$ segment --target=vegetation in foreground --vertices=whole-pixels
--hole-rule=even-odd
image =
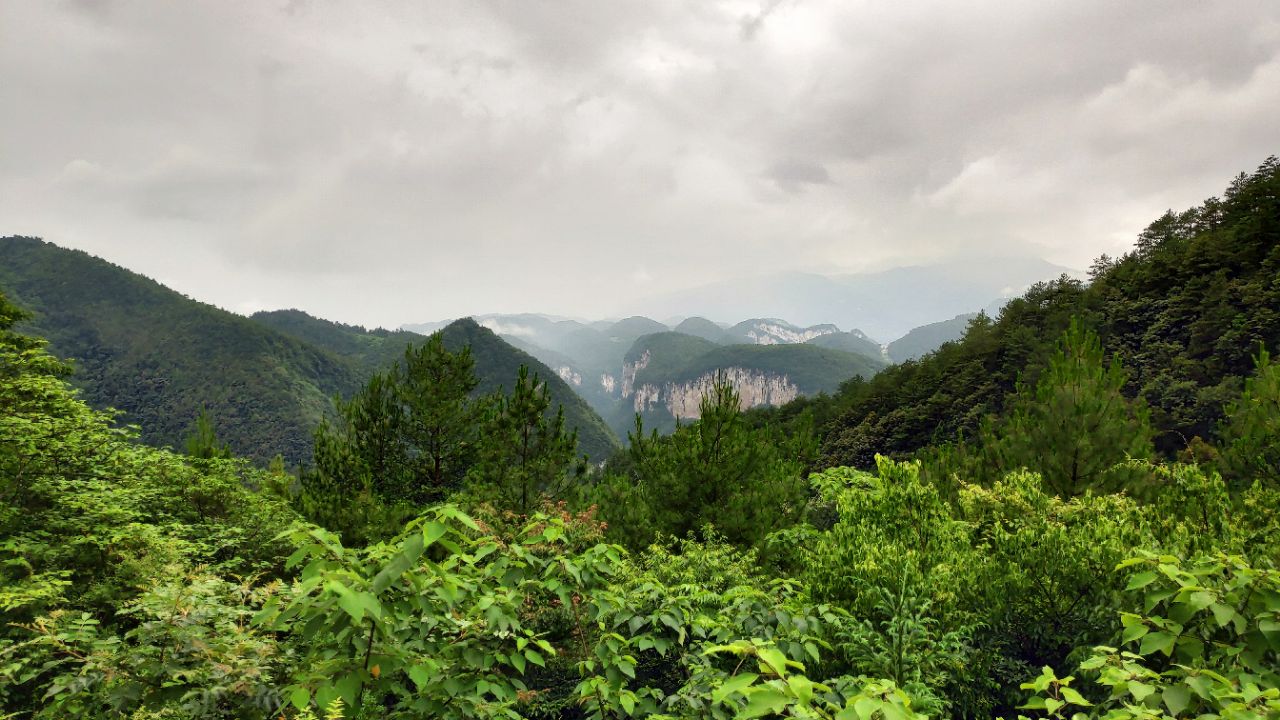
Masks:
[[[133,430],[83,403],[42,341],[12,331],[22,311],[0,298],[0,712],[19,718],[624,718],[915,718],[919,717],[1280,718],[1280,521],[1280,370],[1267,352],[1277,347],[1277,276],[1229,273],[1269,241],[1273,269],[1280,216],[1277,163],[1271,161],[1220,200],[1153,227],[1133,256],[1105,264],[1075,304],[1040,301],[1058,290],[1037,288],[998,320],[975,323],[965,341],[827,401],[768,414],[743,414],[724,383],[705,399],[700,420],[659,438],[637,427],[630,448],[599,469],[581,466],[540,378],[521,372],[507,393],[474,396],[473,360],[432,339],[341,403],[313,437],[315,463],[296,472],[231,457],[207,417],[192,428],[185,456],[140,445]],[[1167,259],[1200,252],[1197,270],[1228,294],[1221,304],[1188,309],[1179,293],[1145,313],[1101,321],[1091,298],[1134,298]],[[952,412],[961,398],[999,398],[968,409],[961,436],[895,448],[835,465],[832,451],[863,447],[882,429],[924,421],[865,409],[898,396],[905,413]],[[1000,395],[979,360],[994,357],[1018,378]],[[1122,338],[1178,337],[1187,328],[1193,343],[1125,346]]]

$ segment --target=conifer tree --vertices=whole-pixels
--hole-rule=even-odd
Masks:
[[[1047,489],[1065,497],[1079,494],[1087,489],[1125,482],[1125,472],[1112,470],[1127,459],[1151,457],[1153,431],[1143,402],[1130,400],[1121,393],[1127,377],[1117,358],[1106,364],[1098,337],[1076,318],[1058,342],[1056,351],[1034,387],[1021,386],[1006,417],[1001,421],[989,420],[984,428],[984,446],[990,464],[1000,475],[1023,467],[1041,474]]]
[[[480,456],[468,478],[473,489],[507,508],[525,514],[536,508],[540,497],[554,494],[572,471],[577,442],[576,431],[565,432],[563,407],[559,408],[554,416],[548,417],[551,400],[549,387],[522,365],[513,391],[509,396],[497,396],[482,423]]]
[[[699,420],[677,429],[670,437],[645,436],[640,422],[631,438],[631,464],[635,487],[628,502],[642,506],[649,518],[641,525],[648,530],[681,537],[710,525],[735,544],[750,545],[774,530],[794,523],[803,507],[807,490],[802,459],[812,452],[812,437],[806,428],[798,428],[792,440],[785,440],[768,428],[752,429],[744,419],[737,389],[722,375],[718,375],[700,403]],[[610,488],[616,492],[619,484],[614,479]],[[632,543],[644,544],[645,538],[635,538]],[[605,512],[616,514],[610,507]]]
[[[1220,463],[1224,474],[1237,485],[1247,485],[1256,480],[1280,481],[1280,365],[1274,363],[1264,346],[1255,359],[1256,369],[1254,377],[1247,379],[1241,398],[1229,407],[1222,432],[1223,450]]]
[[[414,487],[406,496],[419,501],[441,498],[446,491],[459,485],[474,458],[477,421],[483,411],[483,402],[470,397],[478,382],[474,369],[475,363],[468,346],[453,354],[445,346],[439,332],[419,346],[408,348],[394,374],[396,399],[402,408],[402,440],[408,451],[405,459]]]
[[[232,454],[228,444],[218,439],[211,416],[206,408],[202,408],[185,440],[186,455],[193,458],[202,460],[230,458]]]

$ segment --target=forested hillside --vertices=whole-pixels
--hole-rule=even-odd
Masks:
[[[1092,269],[1089,284],[1066,277],[1039,285],[1006,305],[997,319],[974,319],[962,339],[916,361],[896,365],[868,380],[850,383],[814,412],[832,420],[823,437],[823,465],[872,466],[875,453],[905,455],[933,443],[974,436],[984,416],[1004,410],[1019,382],[1034,384],[1057,338],[1076,316],[1097,331],[1108,357],[1118,358],[1130,373],[1123,390],[1128,398],[1141,398],[1150,408],[1158,449],[1168,454],[1192,447],[1195,438],[1210,439],[1228,401],[1238,394],[1260,348],[1275,349],[1280,336],[1280,167],[1273,157],[1252,174],[1239,176],[1219,199],[1209,199],[1202,206],[1159,218],[1141,234],[1133,251],[1119,259],[1100,258]]]
[[[618,447],[618,439],[603,421],[559,375],[531,355],[504,341],[491,331],[478,325],[474,320],[466,318],[455,321],[436,331],[441,333],[446,347],[455,352],[470,346],[479,380],[474,392],[479,395],[514,387],[520,365],[527,366],[547,384],[554,406],[564,407],[567,427],[577,429],[580,448],[592,458],[605,459]],[[285,334],[302,339],[352,362],[368,376],[400,360],[409,344],[424,342],[425,336],[405,331],[368,330],[316,318],[298,310],[256,313],[252,318]]]
[[[622,412],[628,425],[636,412],[649,427],[668,432],[678,419],[697,418],[701,399],[720,376],[734,386],[745,408],[781,405],[800,395],[812,395],[833,391],[849,378],[857,376],[870,377],[884,365],[880,359],[805,343],[779,344],[737,344],[721,345],[699,337],[676,332],[663,332],[643,336],[637,339],[625,356],[620,387]]]
[[[599,467],[580,462],[563,412],[552,414],[551,389],[524,371],[500,393],[477,393],[483,359],[500,340],[471,322],[449,326],[471,341],[452,345],[438,333],[368,379],[315,431],[314,465],[290,474],[279,462],[266,471],[230,455],[212,427],[204,427],[180,454],[147,446],[82,400],[42,339],[22,332],[24,311],[0,293],[0,713],[16,718],[277,720],[674,718],[848,720],[1023,717],[1038,720],[1260,720],[1280,717],[1280,366],[1280,163],[1273,159],[1197,209],[1157,220],[1123,259],[1098,261],[1090,284],[1067,279],[1034,287],[993,320],[979,315],[962,340],[824,396],[746,414],[735,384],[714,378],[691,421],[664,437],[637,426],[629,445]],[[654,339],[696,357],[739,349],[663,333]],[[748,350],[829,353],[821,347],[795,345]]]
[[[888,344],[886,351],[889,358],[895,362],[903,362],[918,359],[934,351],[946,343],[961,339],[966,331],[970,322],[977,316],[976,312],[959,315],[951,319],[929,324],[913,329],[902,337]]]
[[[49,338],[52,352],[73,362],[73,379],[91,406],[123,410],[122,420],[140,425],[142,440],[154,445],[181,447],[203,409],[234,453],[265,462],[280,453],[290,464],[311,459],[313,428],[331,414],[333,396],[349,396],[377,371],[400,359],[411,342],[423,342],[426,336],[400,331],[370,330],[317,319],[297,311],[262,312],[248,319],[185,297],[149,279],[82,252],[64,249],[35,238],[0,237],[0,288],[32,311],[23,327]],[[469,321],[457,321],[444,330],[446,343],[453,349],[474,342],[480,394],[513,387],[522,364],[548,383],[555,405],[564,405],[568,426],[578,428],[583,451],[600,460],[617,448],[617,439],[598,416],[546,366]]]
[[[309,456],[311,428],[326,414],[333,394],[349,392],[364,380],[353,367],[327,352],[226,311],[189,299],[151,280],[79,251],[64,249],[36,238],[0,237],[0,287],[33,313],[26,327],[50,340],[51,351],[75,364],[74,380],[94,407],[121,409],[125,421],[140,425],[142,439],[150,444],[179,446],[202,408],[208,411],[235,452],[264,461],[279,453],[294,461]]]

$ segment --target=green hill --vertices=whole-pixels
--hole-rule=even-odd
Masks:
[[[684,368],[715,348],[720,347],[717,343],[698,337],[677,332],[662,332],[642,336],[636,340],[626,354],[624,361],[628,364],[634,364],[641,361],[646,353],[649,357],[647,364],[636,376],[655,377],[667,377],[681,372]]]
[[[729,333],[723,328],[712,321],[702,317],[688,317],[673,328],[675,332],[696,336],[720,344],[727,344],[732,341]]]
[[[49,338],[52,352],[75,362],[75,382],[93,406],[122,409],[125,422],[141,424],[143,441],[157,445],[179,445],[202,407],[211,412],[221,436],[235,452],[262,460],[279,452],[292,461],[310,456],[311,428],[328,410],[332,394],[353,389],[361,377],[354,367],[334,354],[235,314],[190,299],[147,278],[80,251],[68,250],[29,236],[0,238],[0,288],[35,315],[24,329]]]
[[[842,351],[805,344],[784,345],[740,345],[716,346],[674,367],[657,366],[653,363],[637,373],[636,384],[646,383],[687,382],[720,369],[739,368],[773,376],[785,376],[794,383],[803,395],[834,391],[844,382],[856,376],[870,378],[883,367],[883,363],[875,359]]]
[[[966,313],[950,319],[914,328],[901,338],[890,343],[887,348],[888,355],[895,363],[918,359],[936,350],[945,343],[955,341],[962,338],[970,322],[977,317],[977,313]]]
[[[703,338],[675,332],[649,334],[637,339],[625,356],[630,380],[616,410],[604,414],[615,428],[630,426],[637,411],[641,414],[647,427],[665,432],[674,428],[677,416],[687,418],[696,416],[698,400],[717,371],[727,371],[748,405],[764,407],[796,396],[833,392],[843,383],[857,376],[869,379],[884,366],[882,360],[807,344],[752,345],[748,344],[720,345]]]
[[[446,347],[455,352],[468,344],[475,360],[475,369],[480,381],[476,392],[491,392],[501,388],[508,391],[514,385],[519,366],[523,364],[547,382],[551,395],[553,409],[560,404],[564,406],[566,428],[577,428],[580,451],[597,460],[605,460],[619,445],[618,439],[595,411],[552,370],[529,354],[512,346],[490,330],[479,325],[468,317],[452,323],[441,331]]]
[[[805,342],[811,345],[848,352],[871,358],[882,358],[882,353],[880,345],[859,331],[837,332],[817,336]]]
[[[388,366],[401,357],[408,344],[421,341],[424,335],[404,330],[367,329],[359,326],[347,325],[317,318],[299,310],[263,311],[253,314],[250,319],[288,335],[326,350],[350,361],[365,375],[369,375]]]
[[[370,374],[399,358],[408,344],[424,337],[410,332],[365,329],[318,319],[296,310],[263,313],[247,318],[192,300],[149,279],[81,251],[68,250],[32,237],[0,238],[0,289],[35,315],[24,329],[49,338],[52,351],[76,364],[74,380],[92,405],[123,410],[123,421],[142,425],[142,440],[153,445],[179,446],[202,407],[210,412],[220,437],[238,454],[264,461],[279,453],[292,463],[310,458],[312,429],[330,410],[333,395],[353,393]],[[602,460],[618,443],[602,421],[551,369],[466,319],[442,330],[451,350],[472,343],[481,392],[512,385],[521,363],[548,380],[554,402],[565,405],[566,425],[579,428],[580,451]]]
[[[1253,175],[1240,175],[1221,197],[1180,213],[1168,212],[1139,235],[1135,249],[1119,259],[1102,258],[1094,264],[1089,285],[1069,277],[1036,285],[1023,296],[1007,303],[995,321],[981,315],[970,323],[962,339],[915,360],[891,367],[866,383],[853,383],[814,412],[822,419],[833,418],[823,448],[825,464],[869,466],[876,452],[905,455],[934,442],[972,435],[986,415],[1001,411],[1019,381],[1034,382],[1052,347],[1075,315],[1096,330],[1109,357],[1119,357],[1129,374],[1126,392],[1147,401],[1159,449],[1169,455],[1191,446],[1193,437],[1212,438],[1228,401],[1235,397],[1254,368],[1253,357],[1262,346],[1274,353],[1280,348],[1280,160],[1269,158]]]
[[[468,317],[451,323],[440,330],[446,346],[455,352],[466,346],[471,347],[478,379],[476,394],[486,394],[501,389],[510,390],[522,364],[547,381],[552,397],[552,407],[564,405],[567,428],[578,428],[580,450],[595,459],[606,459],[618,446],[618,440],[601,419],[556,372],[525,351],[514,346]],[[252,318],[299,339],[304,339],[371,372],[388,366],[400,358],[408,344],[422,341],[424,336],[408,331],[367,330],[361,327],[345,325],[314,317],[296,310],[257,313]]]

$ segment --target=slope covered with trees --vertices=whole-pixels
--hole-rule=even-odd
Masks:
[[[544,380],[552,401],[551,410],[563,406],[568,427],[577,429],[581,450],[597,460],[607,458],[618,446],[618,439],[584,400],[556,373],[530,354],[512,345],[469,318],[453,321],[439,331],[447,348],[456,353],[467,346],[471,349],[478,381],[473,392],[480,395],[514,387],[521,366],[527,367]],[[406,331],[369,330],[316,318],[300,311],[293,310],[256,313],[253,319],[339,356],[364,371],[364,377],[388,368],[402,357],[408,345],[424,343],[426,337]]]
[[[144,442],[180,447],[203,409],[233,452],[265,462],[280,453],[289,463],[310,459],[313,427],[332,414],[332,397],[350,395],[374,373],[400,357],[411,342],[423,342],[426,337],[403,331],[368,330],[318,319],[297,311],[262,313],[246,318],[190,299],[151,280],[83,252],[64,249],[35,238],[0,238],[0,287],[32,311],[23,326],[50,339],[51,350],[75,364],[73,379],[93,406],[120,409],[123,421],[139,424]],[[513,387],[522,364],[546,379],[555,404],[564,404],[568,424],[578,428],[583,451],[598,459],[609,456],[618,442],[599,417],[548,368],[470,321],[457,321],[442,331],[450,348],[474,342],[480,393]]]
[[[918,359],[936,350],[945,343],[961,339],[966,331],[970,322],[976,317],[976,313],[960,314],[951,319],[925,325],[913,329],[902,337],[888,344],[887,351],[889,358],[895,362],[904,362]]]
[[[1196,448],[1195,438],[1210,439],[1229,399],[1238,394],[1260,348],[1274,348],[1280,340],[1280,164],[1271,157],[1252,174],[1238,176],[1222,195],[1186,212],[1166,214],[1143,231],[1133,251],[1118,259],[1101,258],[1093,267],[1089,284],[1066,277],[1039,285],[1006,305],[996,320],[980,317],[972,321],[963,338],[915,361],[904,362],[866,380],[849,383],[817,413],[833,419],[823,437],[823,464],[871,466],[875,453],[907,454],[933,443],[973,436],[986,415],[1002,411],[1020,383],[1034,383],[1056,340],[1076,317],[1097,331],[1107,357],[1119,357],[1129,372],[1124,394],[1142,398],[1150,408],[1156,446],[1164,454]]]
[[[324,416],[335,393],[350,392],[362,379],[355,369],[332,354],[244,318],[185,297],[153,281],[82,252],[64,249],[32,237],[0,238],[0,286],[33,313],[25,327],[50,339],[52,351],[75,363],[74,379],[93,406],[118,408],[127,422],[140,424],[143,439],[151,444],[178,446],[203,407],[223,430],[223,437],[237,453],[265,461],[279,452],[294,460],[307,457],[311,428]]]

